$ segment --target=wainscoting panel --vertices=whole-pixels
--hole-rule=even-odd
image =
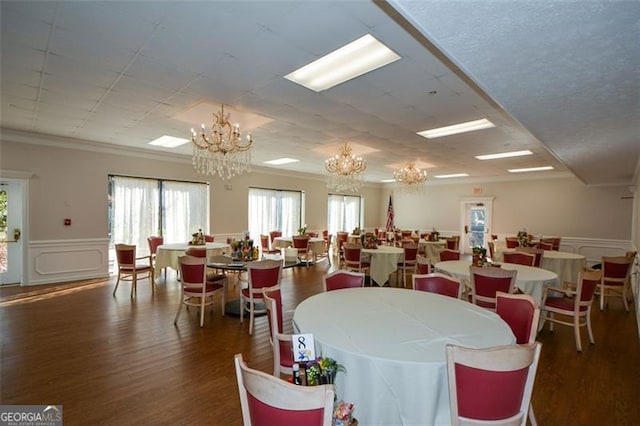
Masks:
[[[37,285],[97,278],[104,278],[109,276],[109,239],[79,239],[72,240],[30,241],[29,246],[29,255],[26,285]]]

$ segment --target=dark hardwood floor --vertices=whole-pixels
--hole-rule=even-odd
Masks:
[[[216,303],[213,315],[207,315],[204,328],[198,327],[195,308],[184,312],[176,326],[172,325],[179,299],[179,286],[171,272],[167,281],[160,279],[153,294],[147,281],[139,283],[137,298],[129,299],[129,283],[122,284],[114,298],[111,294],[115,282],[92,281],[83,285],[63,285],[0,289],[1,370],[0,399],[1,404],[62,404],[65,425],[185,424],[241,425],[241,414],[232,359],[240,351],[250,366],[271,373],[272,363],[266,318],[258,318],[253,336],[248,336],[248,321],[241,325],[237,317],[220,315],[220,306]],[[575,352],[572,328],[559,326],[551,334],[546,327],[538,336],[544,346],[532,399],[539,425],[636,425],[640,423],[640,341],[633,312],[625,313],[619,300],[613,300],[605,313],[595,309],[592,315],[596,345],[590,345],[583,329],[583,353]],[[321,277],[330,269],[324,260],[317,265],[285,270],[282,282],[286,323],[289,328],[293,309],[300,301],[323,290]]]

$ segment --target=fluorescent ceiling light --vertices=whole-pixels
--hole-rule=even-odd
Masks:
[[[368,34],[328,54],[311,63],[288,74],[285,78],[317,92],[325,90],[369,72],[400,59],[397,54],[369,34]]]
[[[476,156],[475,157],[476,159],[481,160],[489,160],[496,159],[513,157],[529,155],[534,154],[528,150],[524,150],[522,151],[507,152],[501,153]]]
[[[467,177],[470,176],[466,173],[456,173],[458,174],[439,175],[433,177],[443,179],[448,178]]]
[[[275,165],[280,165],[292,163],[300,161],[296,159],[286,158],[279,158],[281,159],[277,159],[263,162],[266,164]]]
[[[161,147],[174,148],[185,144],[191,141],[188,139],[178,138],[170,136],[165,135],[150,142],[149,143],[150,145],[161,146]]]
[[[541,167],[522,168],[520,169],[509,169],[508,171],[512,173],[530,172],[550,170],[555,169],[551,166],[543,166]]]
[[[488,128],[495,127],[495,125],[490,121],[486,119],[477,120],[444,127],[417,132],[418,135],[428,138],[435,138],[455,134],[473,131]]]
[[[383,179],[385,180],[381,180],[380,182],[385,183],[389,183],[396,182],[396,180],[394,179]]]

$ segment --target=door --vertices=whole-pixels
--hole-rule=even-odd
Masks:
[[[465,253],[471,253],[473,247],[487,247],[488,238],[490,229],[492,202],[492,198],[483,198],[479,199],[463,200],[461,208],[461,218],[462,225],[459,251]]]
[[[0,183],[0,285],[13,284],[21,284],[22,280],[23,264],[23,240],[22,236],[23,224],[23,185],[19,182],[1,180]]]

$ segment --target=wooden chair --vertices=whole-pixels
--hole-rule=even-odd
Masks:
[[[275,260],[262,260],[247,263],[248,287],[241,290],[240,297],[241,308],[240,311],[240,322],[243,322],[245,310],[249,312],[249,334],[252,335],[255,318],[255,313],[266,313],[266,309],[256,309],[256,302],[262,301],[263,296],[262,289],[266,287],[272,287],[280,284],[282,267],[282,262]]]
[[[489,250],[489,256],[491,260],[495,261],[495,243],[492,241],[491,241],[487,243]]]
[[[339,260],[339,266],[341,266],[344,260],[344,255],[343,246],[347,243],[348,237],[349,234],[347,232],[339,231],[336,235],[336,241],[337,253]]]
[[[151,262],[155,270],[156,257],[157,253],[157,248],[164,243],[163,237],[159,236],[152,236],[147,238],[148,245],[151,258]],[[166,279],[166,272],[167,268],[165,266],[164,271],[165,281]]]
[[[215,242],[215,236],[211,235],[207,235],[205,234],[204,236],[205,242],[209,243],[210,242]]]
[[[113,293],[114,297],[120,282],[121,281],[129,281],[132,283],[131,290],[131,299],[137,292],[137,287],[138,275],[149,279],[153,291],[155,291],[154,274],[154,269],[152,264],[151,255],[139,257],[136,256],[136,245],[116,244],[115,247],[118,266],[118,274],[116,284]],[[145,260],[145,262],[139,262]]]
[[[260,237],[262,254],[279,254],[281,250],[270,248],[269,237],[269,236],[265,234],[261,234]]]
[[[592,271],[590,272],[580,272],[577,285],[575,289],[567,289],[551,287],[544,288],[542,308],[546,318],[550,323],[550,331],[552,332],[554,323],[571,326],[574,328],[574,333],[576,348],[578,352],[582,352],[580,328],[586,325],[588,332],[590,343],[595,344],[590,320],[591,308],[595,291],[600,283],[601,271]],[[573,318],[569,321],[557,319],[554,314],[558,314]],[[564,296],[550,296],[549,291],[559,292]]]
[[[414,274],[412,277],[412,286],[413,290],[429,292],[443,295],[459,299],[462,299],[463,286],[459,280],[450,276],[440,273],[431,273],[429,274]]]
[[[350,288],[364,287],[365,279],[365,275],[364,273],[341,270],[337,270],[324,276],[323,277],[323,289],[325,292],[335,290]]]
[[[310,237],[307,235],[298,235],[292,237],[292,244],[293,248],[297,249],[300,260],[304,259],[307,266],[309,266],[311,260],[310,256],[309,243]]]
[[[627,296],[627,292],[630,285],[629,281],[631,269],[634,261],[634,257],[621,256],[617,257],[605,257],[602,257],[602,268],[601,281],[598,287],[598,292],[600,299],[600,310],[603,311],[606,303],[605,298],[615,296],[622,297],[625,310],[629,312]]]
[[[497,292],[514,293],[517,271],[493,267],[482,267],[470,266],[470,279],[471,301],[474,304],[493,311],[495,310]]]
[[[509,248],[515,248],[519,246],[519,243],[517,237],[505,237],[506,247]]]
[[[496,312],[510,327],[516,339],[516,344],[533,344],[536,340],[540,317],[540,310],[535,300],[531,296],[524,294],[513,294],[498,292],[496,295]],[[529,417],[531,425],[536,426],[537,424],[532,404],[529,405]]]
[[[538,342],[533,344],[500,346],[484,349],[473,349],[447,344],[446,353],[451,419],[453,425],[513,425],[526,426],[531,399],[542,344]]]
[[[178,311],[174,320],[174,325],[176,325],[182,310],[183,305],[190,306],[198,306],[200,314],[200,327],[204,327],[204,316],[205,308],[214,303],[213,296],[218,292],[222,293],[221,304],[222,315],[224,316],[225,312],[227,283],[227,278],[223,275],[207,278],[207,262],[206,258],[186,255],[179,258],[180,276],[180,280],[182,291],[182,299]]]
[[[440,262],[441,261],[460,260],[460,252],[455,250],[445,249],[439,253]]]
[[[534,266],[535,259],[535,255],[518,251],[513,252],[503,252],[503,262],[508,263],[517,264],[527,266]]]
[[[459,236],[455,236],[446,239],[446,243],[447,249],[457,251],[459,250]]]
[[[250,369],[244,362],[241,354],[235,354],[234,361],[244,426],[281,425],[331,426],[332,422],[335,393],[334,385],[302,386],[292,384],[258,370]]]
[[[431,273],[431,262],[429,258],[422,256],[417,256],[416,259],[416,266],[415,273],[418,274],[427,274]]]
[[[274,247],[274,239],[282,236],[282,232],[280,231],[272,231],[269,233],[270,241],[270,246],[273,247]]]
[[[553,243],[551,242],[540,241],[539,246],[540,249],[550,251],[554,249]]]
[[[267,311],[267,315],[270,333],[270,343],[272,347],[274,366],[274,370],[273,375],[279,378],[283,374],[292,375],[292,368],[294,361],[294,357],[291,334],[285,334],[283,327],[283,311],[280,286],[262,288],[263,296],[263,300]]]
[[[404,255],[401,261],[397,263],[396,276],[396,282],[398,282],[397,275],[402,272],[402,279],[403,287],[407,288],[406,287],[406,276],[407,272],[415,272],[416,267],[417,263],[418,245],[412,242],[408,244],[403,245]]]
[[[369,262],[363,259],[361,255],[362,246],[355,244],[346,244],[343,246],[344,256],[344,268],[349,271],[361,272],[366,274],[369,270],[370,266]]]
[[[540,267],[544,254],[544,249],[541,248],[537,247],[518,247],[516,248],[516,252],[521,252],[534,255],[535,257],[533,265],[535,267]]]

